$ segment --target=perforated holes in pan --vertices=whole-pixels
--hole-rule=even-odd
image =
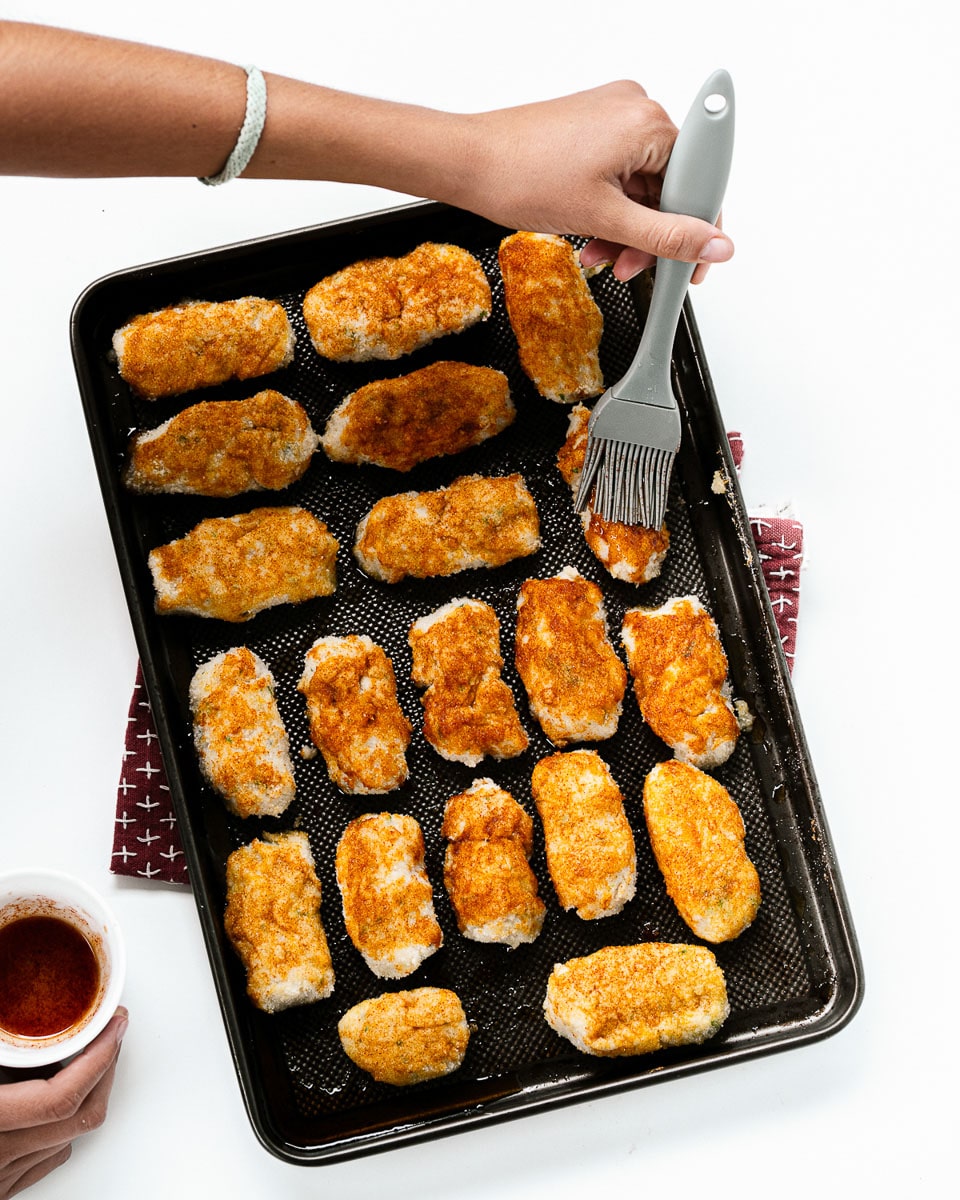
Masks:
[[[640,802],[644,776],[668,751],[644,725],[629,692],[616,737],[596,745],[623,790],[638,849],[637,895],[618,916],[588,923],[559,909],[547,871],[542,836],[530,792],[530,774],[538,758],[555,750],[529,715],[511,657],[517,589],[527,576],[549,576],[569,563],[603,588],[614,644],[626,608],[638,603],[657,605],[671,595],[697,593],[710,605],[709,591],[689,521],[679,472],[675,472],[668,518],[672,542],[661,577],[640,588],[613,580],[590,553],[555,458],[567,428],[568,409],[539,398],[519,367],[513,335],[504,312],[495,245],[478,253],[495,294],[491,319],[454,338],[445,338],[397,363],[338,365],[319,359],[309,342],[301,314],[302,291],[280,296],[299,334],[295,364],[269,382],[304,404],[318,430],[341,397],[371,379],[449,357],[496,367],[507,373],[519,414],[512,428],[464,454],[427,463],[406,474],[329,463],[320,452],[305,477],[285,492],[256,502],[302,504],[325,521],[340,541],[337,593],[326,600],[268,610],[241,627],[193,619],[182,621],[185,650],[193,667],[232,644],[247,643],[270,665],[277,679],[277,698],[294,750],[298,798],[281,820],[241,823],[226,816],[217,797],[203,787],[195,818],[234,848],[266,829],[301,827],[309,832],[324,895],[322,910],[338,979],[331,999],[270,1018],[300,1111],[305,1117],[360,1109],[396,1092],[370,1080],[342,1054],[335,1023],[350,1005],[385,990],[436,984],[456,990],[475,1029],[464,1065],[453,1079],[484,1079],[572,1055],[571,1047],[544,1023],[541,1002],[553,963],[609,945],[652,939],[692,941],[668,897],[649,847]],[[503,474],[520,471],[537,500],[544,542],[541,552],[494,571],[474,571],[444,579],[383,585],[364,577],[350,554],[357,521],[380,496],[398,491],[433,489],[467,473]],[[531,743],[527,753],[514,760],[469,768],[443,761],[421,738],[419,691],[411,684],[407,632],[413,620],[455,597],[468,595],[491,603],[500,618],[505,678],[513,689]],[[306,650],[319,634],[365,633],[383,646],[394,662],[402,707],[416,728],[409,755],[411,779],[402,789],[383,797],[348,797],[330,783],[321,757],[303,761],[296,752],[309,741],[304,705],[296,688]],[[444,946],[412,976],[397,982],[374,978],[346,937],[333,870],[335,845],[346,823],[361,812],[383,809],[411,813],[422,825]],[[491,776],[535,816],[534,870],[549,912],[537,942],[510,952],[460,937],[442,883],[443,841],[439,833],[445,800],[480,775]],[[717,774],[740,805],[746,826],[748,849],[762,877],[763,903],[754,925],[734,943],[714,948],[725,973],[734,1016],[804,1000],[810,994],[810,981],[753,761],[745,740]],[[640,327],[632,292],[604,271],[590,282],[605,319],[601,364],[608,383],[623,373],[638,341]],[[159,519],[167,537],[177,537],[205,516],[252,508],[249,495],[227,503],[178,498]],[[142,425],[156,423],[155,413],[143,412]],[[246,385],[245,395],[263,386],[263,380]],[[419,1087],[442,1090],[445,1080]]]

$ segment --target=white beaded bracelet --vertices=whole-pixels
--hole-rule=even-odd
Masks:
[[[247,66],[246,106],[244,119],[234,147],[223,168],[218,174],[199,178],[204,185],[214,186],[228,182],[240,175],[247,167],[256,149],[265,123],[267,98],[265,81],[259,69],[254,66]]]

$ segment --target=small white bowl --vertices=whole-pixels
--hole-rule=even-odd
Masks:
[[[80,1023],[58,1034],[43,1038],[20,1037],[0,1027],[0,1065],[13,1068],[38,1067],[65,1060],[77,1054],[101,1032],[117,1008],[125,981],[126,955],[119,924],[103,899],[83,882],[66,874],[40,869],[26,869],[0,874],[0,928],[19,918],[39,916],[59,917],[74,925],[83,933],[97,956],[100,976],[98,993],[89,1011]]]

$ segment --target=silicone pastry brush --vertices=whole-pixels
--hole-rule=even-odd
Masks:
[[[678,320],[695,264],[658,257],[650,306],[638,350],[626,374],[600,397],[590,417],[585,461],[575,500],[576,511],[584,511],[592,497],[593,510],[607,520],[659,529],[665,517],[671,473],[681,438],[680,418],[671,378],[672,349]],[[714,224],[719,214],[731,164],[734,132],[734,97],[732,81],[727,71],[718,70],[704,83],[681,128],[668,162],[661,193],[660,211],[696,216]]]

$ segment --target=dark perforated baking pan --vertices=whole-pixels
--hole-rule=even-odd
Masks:
[[[674,360],[684,428],[668,513],[672,544],[661,577],[641,588],[612,579],[589,552],[555,459],[569,419],[566,408],[538,397],[522,372],[504,310],[496,250],[508,230],[444,205],[418,204],[117,272],[91,285],[78,300],[71,323],[74,358],[106,510],[158,729],[208,953],[243,1096],[257,1136],[279,1158],[303,1164],[327,1162],[583,1100],[811,1042],[841,1029],[859,1007],[862,974],[855,938],[817,787],[698,333],[688,303],[678,331]],[[530,717],[511,654],[517,589],[526,576],[549,576],[570,563],[603,588],[615,643],[625,608],[697,592],[719,623],[736,693],[757,718],[729,761],[715,772],[740,805],[764,895],[758,918],[738,940],[714,948],[725,973],[732,1011],[720,1033],[703,1045],[632,1058],[604,1059],[581,1055],[547,1026],[541,1012],[546,980],[554,963],[615,943],[694,940],[667,897],[646,836],[640,801],[643,776],[670,753],[646,727],[629,692],[617,735],[596,745],[620,784],[638,847],[637,896],[615,917],[588,923],[559,908],[547,872],[539,821],[532,864],[549,911],[538,941],[512,951],[459,936],[442,882],[441,816],[446,799],[482,774],[492,776],[531,812],[530,777],[535,761],[553,749]],[[130,431],[155,425],[196,399],[239,398],[271,385],[303,403],[318,430],[341,397],[373,377],[402,373],[443,357],[500,367],[508,376],[519,413],[514,426],[482,446],[404,473],[330,463],[319,451],[305,477],[283,493],[255,493],[229,501],[129,494],[120,482]],[[155,613],[147,557],[151,548],[181,535],[206,516],[228,514],[266,503],[305,505],[326,522],[340,541],[337,590],[331,598],[269,610],[242,625]],[[494,290],[494,313],[488,321],[394,363],[339,365],[321,360],[310,344],[299,309],[304,292],[321,277],[362,257],[403,254],[424,240],[454,242],[479,256]],[[350,554],[357,521],[381,494],[441,487],[462,473],[523,473],[540,509],[544,546],[536,555],[496,570],[386,586],[365,577]],[[224,871],[228,853],[267,828],[308,830],[323,889],[322,913],[338,974],[334,995],[319,1003],[268,1017],[246,998],[242,969],[223,933]],[[492,603],[501,622],[506,671],[531,741],[523,757],[472,769],[443,760],[421,738],[419,694],[410,681],[407,631],[414,618],[464,594]],[[111,353],[111,334],[133,315],[187,299],[226,299],[249,293],[280,299],[299,334],[295,362],[275,376],[166,401],[138,402],[119,377]],[[348,797],[330,784],[322,759],[302,760],[296,751],[309,741],[302,698],[296,690],[305,651],[319,634],[366,633],[385,647],[396,666],[401,704],[415,726],[408,784],[384,797]],[[186,691],[197,664],[240,642],[249,644],[272,668],[296,763],[297,799],[282,819],[238,821],[201,779],[192,748]],[[333,867],[335,845],[346,823],[362,811],[408,811],[422,823],[444,947],[404,981],[374,978],[345,935]],[[425,985],[452,987],[475,1028],[462,1069],[441,1080],[402,1089],[374,1083],[346,1058],[335,1025],[348,1006],[383,991]],[[623,373],[638,341],[649,290],[643,281],[622,285],[607,270],[590,281],[605,320],[600,362],[609,383]]]

